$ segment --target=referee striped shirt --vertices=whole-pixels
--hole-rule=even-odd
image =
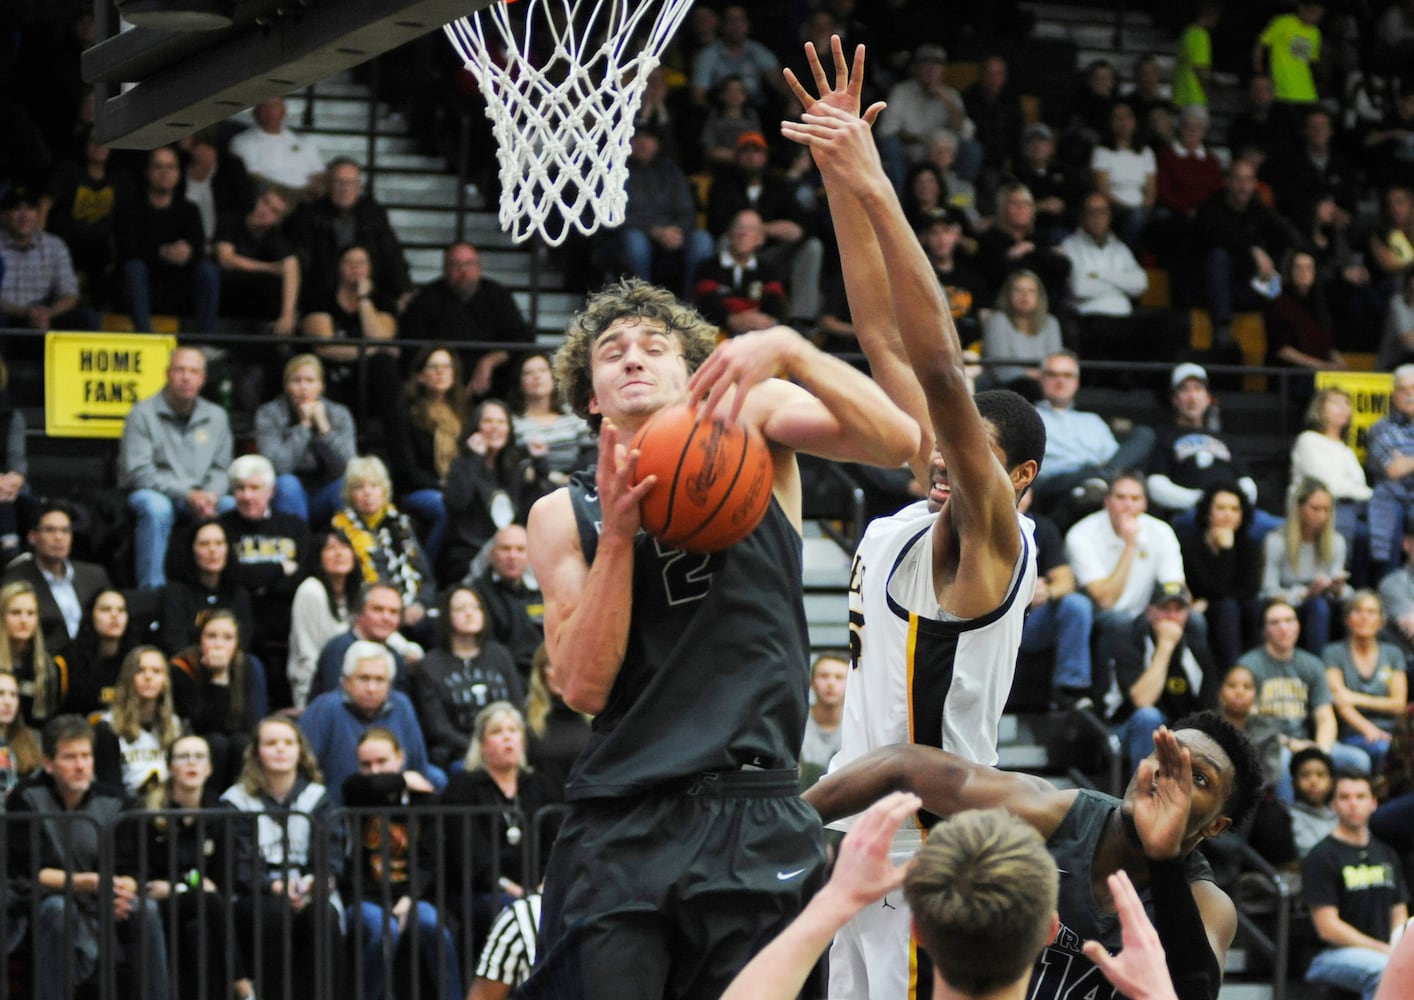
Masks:
[[[535,957],[535,950],[541,914],[541,894],[533,893],[524,898],[516,900],[500,912],[493,924],[481,953],[475,977],[508,984],[513,987],[520,985],[529,977]]]

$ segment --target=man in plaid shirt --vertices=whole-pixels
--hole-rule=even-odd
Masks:
[[[1404,364],[1394,370],[1390,412],[1371,427],[1368,434],[1366,463],[1373,492],[1368,508],[1370,551],[1376,580],[1388,569],[1398,566],[1403,523],[1414,516],[1414,364]]]
[[[78,282],[69,251],[63,240],[40,229],[38,221],[38,198],[26,189],[17,187],[8,191],[0,202],[3,230],[0,234],[0,253],[5,259],[4,277],[0,281],[0,308],[4,312],[4,325],[45,330],[57,328],[97,329],[99,320],[90,308],[80,306]]]

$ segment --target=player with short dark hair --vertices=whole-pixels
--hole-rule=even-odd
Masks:
[[[1236,931],[1236,911],[1229,897],[1215,884],[1211,870],[1196,846],[1241,822],[1256,802],[1262,779],[1260,764],[1243,734],[1215,713],[1203,712],[1178,721],[1173,730],[1161,726],[1155,733],[1155,753],[1142,761],[1122,800],[1091,790],[1058,790],[1041,778],[996,770],[929,747],[901,744],[873,752],[826,777],[804,795],[826,821],[853,814],[892,790],[912,791],[921,797],[924,810],[945,817],[972,808],[1003,808],[1034,826],[1044,837],[1061,875],[1059,898],[1060,932],[1036,963],[1027,997],[1038,1000],[1080,996],[1108,997],[1100,970],[1082,950],[1083,941],[1094,938],[1111,951],[1120,945],[1117,925],[1108,918],[1114,903],[1103,886],[1105,876],[1123,869],[1146,897],[1180,999],[1215,998],[1221,985],[1223,962]]]
[[[878,383],[926,429],[909,464],[928,497],[870,525],[856,552],[850,584],[851,665],[837,766],[881,746],[906,740],[944,749],[983,764],[995,763],[998,722],[1011,687],[1024,619],[1036,586],[1037,566],[1032,524],[1016,507],[1037,473],[1045,448],[1045,429],[1033,405],[1008,390],[970,394],[959,338],[942,288],[880,164],[869,130],[879,105],[859,115],[863,49],[849,69],[837,38],[833,47],[836,80],[831,87],[813,46],[806,47],[819,98],[788,77],[806,112],[801,125],[784,125],[784,135],[810,148],[826,184],[858,339]],[[923,954],[910,941],[907,907],[865,909],[837,938],[830,960],[831,995],[889,998],[903,995]],[[913,855],[922,839],[923,820],[915,818],[902,827],[893,846],[899,858]],[[847,147],[836,140],[852,125],[862,141]]]

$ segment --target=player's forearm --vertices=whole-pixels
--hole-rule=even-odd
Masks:
[[[790,1000],[798,995],[816,961],[835,934],[853,916],[854,908],[843,893],[833,892],[828,884],[812,900],[797,918],[741,971],[722,995],[723,1000]]]
[[[859,191],[859,198],[874,228],[886,266],[896,321],[912,367],[929,398],[952,398],[933,394],[954,389],[966,393],[966,382],[961,347],[940,282],[907,221],[894,190],[879,169],[873,179]]]
[[[597,715],[604,707],[623,663],[632,613],[632,539],[601,538],[593,563],[585,580],[581,600],[554,629],[549,651],[566,704],[578,711]]]
[[[878,384],[838,358],[828,355],[801,338],[798,346],[786,360],[786,375],[813,394],[840,426],[827,456],[836,460],[857,461],[884,467],[895,467],[913,458],[919,446],[920,432],[917,423],[897,406]]]
[[[1186,878],[1184,857],[1161,860],[1149,859],[1148,863],[1155,925],[1165,952],[1166,962],[1179,1000],[1215,1000],[1222,983],[1222,965],[1214,953],[1200,909]]]
[[[843,184],[831,184],[827,175],[827,188],[837,240],[850,251],[841,255],[841,263],[851,315],[856,318],[853,332],[869,363],[871,374],[879,386],[920,425],[923,432],[917,452],[909,463],[919,483],[927,482],[929,454],[932,448],[931,424],[925,399],[911,365],[896,323],[890,298],[888,273],[877,239],[860,202]]]

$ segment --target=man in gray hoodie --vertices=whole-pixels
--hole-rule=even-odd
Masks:
[[[129,491],[128,506],[134,518],[135,567],[138,587],[151,590],[165,585],[163,563],[169,535],[177,517],[204,519],[234,508],[234,499],[228,495],[227,466],[231,463],[233,444],[227,415],[222,408],[198,396],[207,376],[205,358],[195,347],[176,347],[169,360],[166,385],[160,392],[133,405],[125,423],[120,446],[119,469],[120,486]]]

